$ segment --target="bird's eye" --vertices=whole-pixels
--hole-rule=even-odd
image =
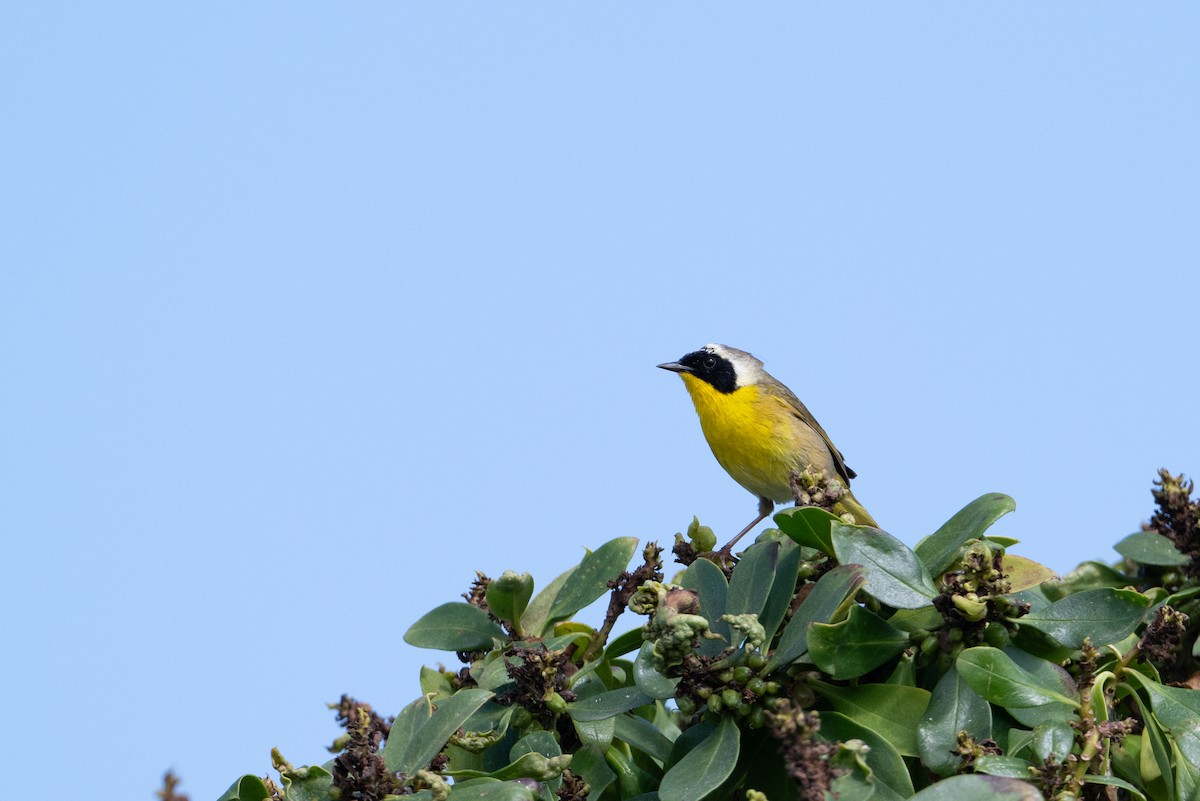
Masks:
[[[716,363],[716,359],[712,355],[705,358],[703,363],[705,367],[711,369],[715,367]]]

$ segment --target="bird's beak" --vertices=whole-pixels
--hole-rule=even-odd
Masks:
[[[666,370],[679,373],[689,373],[693,372],[693,369],[678,362],[669,362],[667,363],[660,364],[656,367]]]

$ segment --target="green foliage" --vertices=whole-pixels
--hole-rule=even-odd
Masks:
[[[938,593],[927,567],[914,552],[897,539],[879,530],[833,522],[831,532],[834,551],[839,564],[861,564],[867,569],[868,581],[867,591],[880,602],[897,609],[916,609],[928,605]]]
[[[1089,561],[1060,580],[1044,567],[1010,552],[1016,541],[989,534],[989,526],[1016,507],[1010,497],[989,493],[970,503],[912,549],[880,529],[851,525],[822,508],[790,508],[734,563],[711,552],[717,538],[696,520],[675,542],[684,570],[667,582],[658,546],[650,543],[633,566],[637,540],[619,537],[594,550],[535,595],[530,575],[509,571],[493,581],[481,575],[464,602],[443,604],[417,620],[403,636],[411,645],[457,652],[467,665],[462,671],[423,669],[418,697],[389,722],[348,698],[338,706],[347,734],[325,766],[294,768],[276,754],[280,783],[251,776],[239,778],[220,801],[383,799],[410,796],[427,801],[734,801],[1026,800],[1119,797],[1181,801],[1200,797],[1200,693],[1194,688],[1200,596],[1200,506],[1191,500],[1191,485],[1163,471],[1154,493],[1158,509],[1145,530],[1119,541],[1115,566]],[[576,619],[581,609],[607,594],[610,602],[599,626]],[[644,616],[640,626],[614,636],[614,624],[627,611]]]
[[[687,751],[682,757],[665,771],[658,788],[659,801],[689,801],[706,797],[722,785],[733,774],[740,752],[741,738],[740,729],[731,715],[719,716],[717,725]]]
[[[390,771],[412,774],[429,763],[452,737],[494,694],[477,688],[465,688],[439,701],[436,706],[427,698],[418,699],[407,706],[395,720],[382,753],[385,764]]]
[[[935,532],[918,543],[914,551],[931,573],[941,574],[951,567],[967,542],[984,537],[987,530],[1001,517],[1015,510],[1015,501],[1009,496],[999,493],[989,493],[980,497],[955,514]]]
[[[874,613],[861,606],[852,606],[844,620],[834,624],[814,623],[809,630],[809,655],[815,665],[834,679],[851,679],[864,675],[889,660],[909,644],[909,634],[893,626]]]
[[[1130,590],[1119,590],[1111,588],[1097,588],[1076,593],[1040,609],[1031,612],[1019,619],[1021,625],[1038,629],[1066,648],[1080,648],[1087,639],[1097,643],[1119,642],[1132,633],[1141,621],[1151,601],[1146,595]]]
[[[417,647],[458,651],[468,651],[488,647],[494,640],[503,636],[503,632],[482,608],[463,602],[451,602],[439,606],[419,619],[404,635],[404,641]]]

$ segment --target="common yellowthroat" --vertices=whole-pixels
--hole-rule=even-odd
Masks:
[[[718,344],[710,344],[675,361],[657,366],[679,374],[693,401],[706,439],[719,464],[742,486],[759,498],[758,516],[720,551],[726,555],[737,541],[773,511],[775,503],[796,499],[795,484],[800,473],[809,468],[822,470],[828,478],[840,478],[847,490],[835,508],[851,513],[859,525],[878,525],[847,489],[856,474],[846,466],[842,456],[818,422],[794,393],[764,370],[761,361],[745,351]]]

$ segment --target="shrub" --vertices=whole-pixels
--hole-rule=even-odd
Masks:
[[[1191,498],[1192,484],[1162,470],[1154,492],[1157,510],[1145,529],[1118,542],[1119,563],[1086,562],[1060,580],[1043,566],[1009,552],[1016,540],[987,534],[990,526],[1015,506],[1005,494],[984,494],[911,549],[881,530],[853,525],[818,507],[789,508],[735,562],[711,553],[716,538],[695,521],[673,550],[686,567],[667,581],[658,545],[639,546],[632,537],[607,541],[534,595],[531,576],[509,571],[494,580],[480,575],[463,602],[445,603],[418,619],[404,637],[411,645],[456,652],[466,668],[420,671],[421,696],[389,721],[349,697],[334,705],[347,733],[336,744],[340,754],[325,766],[296,768],[274,752],[279,781],[242,776],[221,801],[362,799],[376,801],[394,796],[453,801],[652,801],[839,799],[1147,799],[1181,801],[1200,797],[1200,724],[1195,613],[1200,593],[1200,505]],[[608,609],[598,627],[576,620],[577,614],[608,594]],[[613,638],[614,623],[626,611],[647,617],[643,625]]]

